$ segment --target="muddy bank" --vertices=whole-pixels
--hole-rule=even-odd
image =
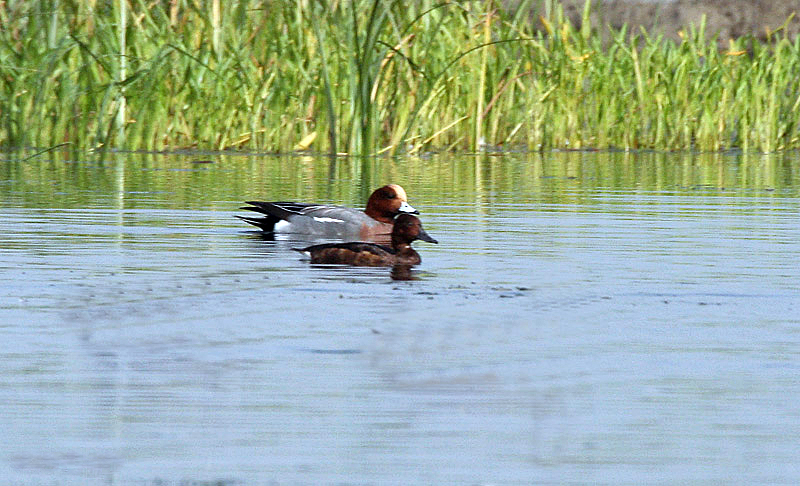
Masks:
[[[616,29],[626,24],[637,29],[641,26],[651,33],[661,33],[672,39],[678,39],[678,32],[690,25],[699,25],[702,15],[706,16],[707,35],[717,34],[720,44],[727,45],[728,39],[751,34],[762,40],[767,37],[767,32],[773,32],[786,23],[786,29],[792,39],[800,33],[800,1],[796,0],[679,0],[658,2],[630,0],[594,1],[593,25],[610,25]],[[564,0],[563,5],[568,16],[575,25],[580,25],[584,0]],[[787,24],[786,21],[794,12],[794,17]]]

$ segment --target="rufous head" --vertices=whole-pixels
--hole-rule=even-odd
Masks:
[[[405,190],[400,186],[396,184],[390,184],[377,189],[373,192],[368,201],[365,213],[374,219],[386,223],[391,223],[393,217],[401,213],[420,214],[417,210],[408,204]]]
[[[391,235],[392,241],[392,245],[396,247],[403,244],[409,244],[417,239],[432,243],[439,243],[436,239],[427,234],[423,228],[419,218],[411,214],[403,213],[398,216],[395,220],[393,230]]]

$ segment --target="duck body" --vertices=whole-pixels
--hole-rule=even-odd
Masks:
[[[334,238],[346,240],[388,240],[394,225],[394,217],[401,213],[411,213],[418,214],[418,211],[408,204],[406,193],[400,185],[390,184],[374,191],[368,201],[365,211],[341,206],[281,201],[277,202],[247,201],[249,205],[242,208],[262,214],[264,217],[257,218],[237,216],[241,219],[259,228],[266,233],[290,233],[311,235],[323,238]]]
[[[347,243],[334,243],[315,245],[298,251],[309,253],[311,263],[318,264],[345,264],[359,266],[392,266],[400,264],[411,265],[418,265],[421,261],[419,254],[409,246],[410,251],[400,252],[388,246],[367,242],[349,242]]]
[[[301,249],[295,248],[295,250],[309,255],[311,263],[318,264],[343,264],[359,266],[379,266],[418,265],[421,261],[420,255],[411,247],[410,243],[418,239],[433,243],[439,243],[424,231],[418,218],[410,214],[400,214],[395,222],[391,236],[391,247],[371,242],[362,242],[330,243],[314,245]]]

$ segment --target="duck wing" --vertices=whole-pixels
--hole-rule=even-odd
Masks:
[[[395,255],[396,251],[392,248],[381,244],[366,242],[347,242],[345,243],[329,243],[313,245],[305,248],[292,248],[296,251],[306,253],[310,253],[327,249],[345,249],[357,253],[366,252],[374,254],[378,256]]]
[[[320,205],[285,201],[270,202],[258,201],[245,201],[251,206],[244,206],[239,208],[241,209],[256,212],[266,217],[260,218],[246,217],[237,215],[236,217],[248,223],[258,227],[263,231],[268,232],[273,232],[275,228],[275,224],[280,221],[285,220],[294,215],[301,215],[310,208],[320,208]]]
[[[341,206],[301,203],[285,201],[272,202],[256,201],[246,201],[250,205],[239,208],[263,214],[263,218],[236,216],[242,220],[259,227],[262,231],[271,232],[275,231],[275,225],[280,221],[289,221],[296,227],[293,232],[304,233],[321,233],[348,234],[354,231],[357,233],[362,224],[367,224],[375,222],[362,211]],[[324,227],[330,223],[341,223],[345,226]]]

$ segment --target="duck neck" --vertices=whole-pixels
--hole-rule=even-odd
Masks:
[[[392,248],[395,249],[398,254],[408,254],[414,252],[409,242],[402,241],[398,241],[394,236],[392,239]]]
[[[389,224],[393,222],[393,214],[388,214],[382,211],[377,210],[373,208],[368,208],[365,212],[365,214],[375,220],[380,222]]]

